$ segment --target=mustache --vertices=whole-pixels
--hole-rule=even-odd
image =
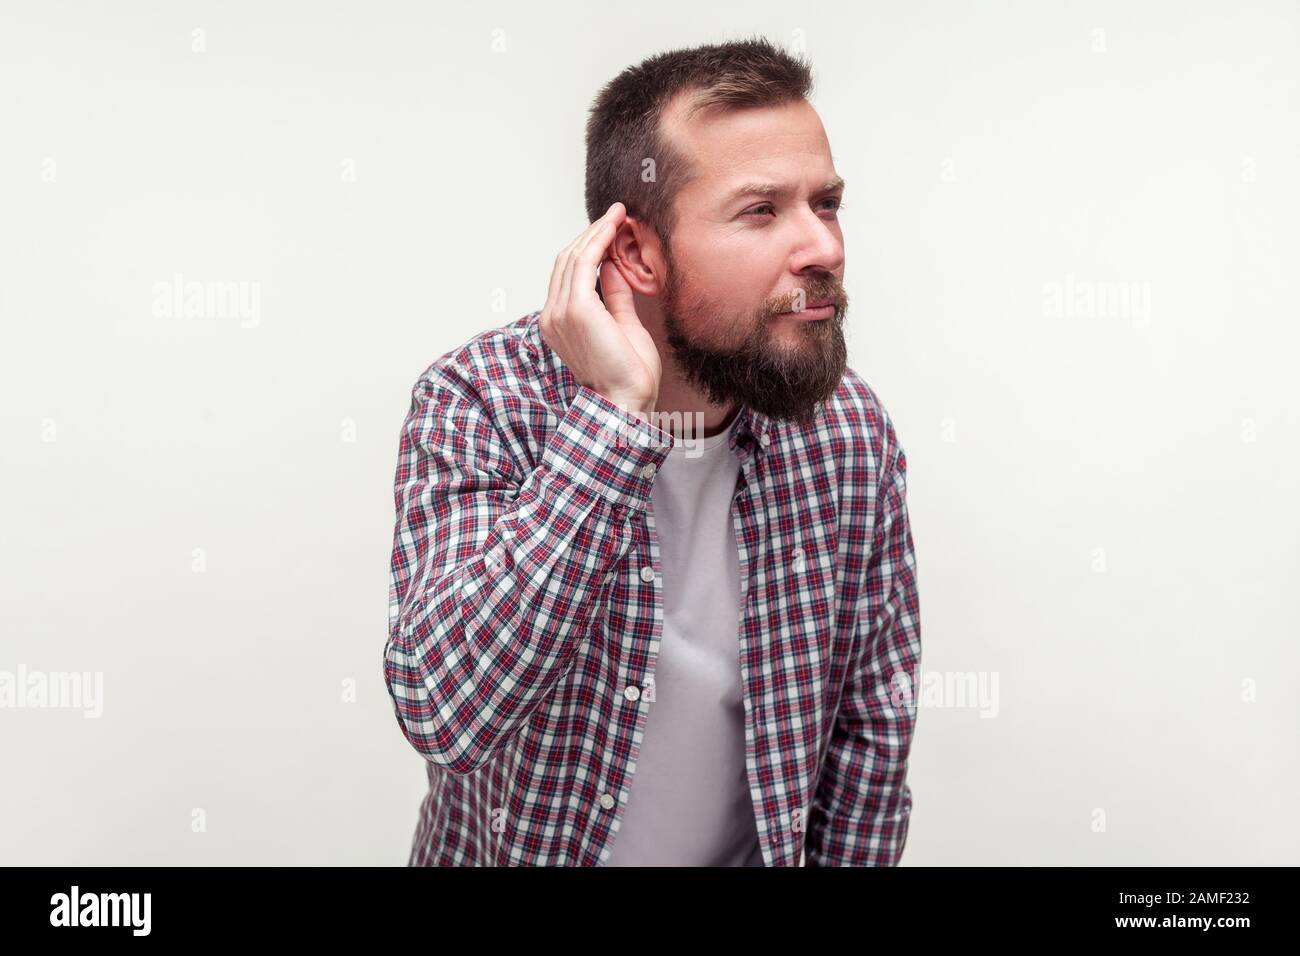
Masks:
[[[835,305],[837,313],[845,311],[847,304],[847,294],[842,285],[832,279],[811,282],[772,302],[768,310],[771,315],[794,311],[800,306],[807,308],[809,304],[828,300]]]

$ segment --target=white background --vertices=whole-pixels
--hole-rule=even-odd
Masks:
[[[553,256],[583,227],[583,125],[596,90],[625,67],[666,49],[759,33],[807,55],[845,196],[850,360],[886,402],[907,453],[927,674],[997,673],[999,714],[923,705],[910,764],[915,806],[904,864],[1273,864],[1298,862],[1297,445],[1300,14],[1295,3],[691,3],[619,4],[211,3],[6,3],[0,24],[0,541],[0,670],[103,672],[103,717],[56,709],[0,709],[0,862],[56,864],[405,864],[425,782],[422,762],[400,734],[382,678],[397,439],[415,377],[446,350],[542,306]],[[155,316],[154,283],[184,280],[258,283],[259,321]],[[1047,289],[1126,283],[1149,291],[1149,314],[1053,315]]]

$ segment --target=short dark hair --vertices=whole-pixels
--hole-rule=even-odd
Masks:
[[[625,70],[601,89],[592,106],[586,129],[586,167],[585,200],[589,221],[595,221],[616,201],[623,203],[629,214],[653,228],[666,249],[677,220],[674,198],[695,173],[661,129],[661,117],[666,105],[679,93],[691,93],[687,118],[708,110],[725,111],[782,104],[808,98],[814,85],[811,67],[806,61],[779,48],[758,35],[749,39],[659,53]],[[653,160],[653,179],[647,182],[643,175],[646,159]]]

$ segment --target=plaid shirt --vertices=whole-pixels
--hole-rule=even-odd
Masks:
[[[429,789],[421,807],[408,865],[600,865],[606,862],[634,779],[663,623],[662,576],[650,500],[656,468],[667,456],[674,438],[582,385],[543,340],[536,312],[473,338],[434,362],[417,380],[399,441],[385,677],[401,732],[426,761]],[[768,866],[895,865],[904,849],[912,803],[906,772],[916,710],[913,684],[920,661],[920,625],[913,550],[905,500],[906,460],[886,411],[862,378],[850,368],[811,426],[774,420],[743,406],[729,443],[742,465],[733,506],[743,606],[737,642],[745,706],[745,760],[763,856]]]

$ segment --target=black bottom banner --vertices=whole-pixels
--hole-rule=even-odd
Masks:
[[[1218,946],[1259,944],[1292,928],[1289,887],[1294,883],[1295,868],[901,868],[889,869],[602,869],[134,868],[0,868],[0,913],[6,942],[74,935],[78,946],[156,940],[204,944],[254,942],[420,944],[460,937],[490,945],[523,931],[550,945],[573,932],[572,946],[615,944],[621,940],[664,946],[688,931],[693,942],[713,929],[726,938],[792,936],[815,943],[826,929],[835,937],[854,936],[865,946],[896,935],[900,942],[953,943],[1097,939],[1182,946],[1197,939]],[[607,925],[617,936],[592,935]]]

